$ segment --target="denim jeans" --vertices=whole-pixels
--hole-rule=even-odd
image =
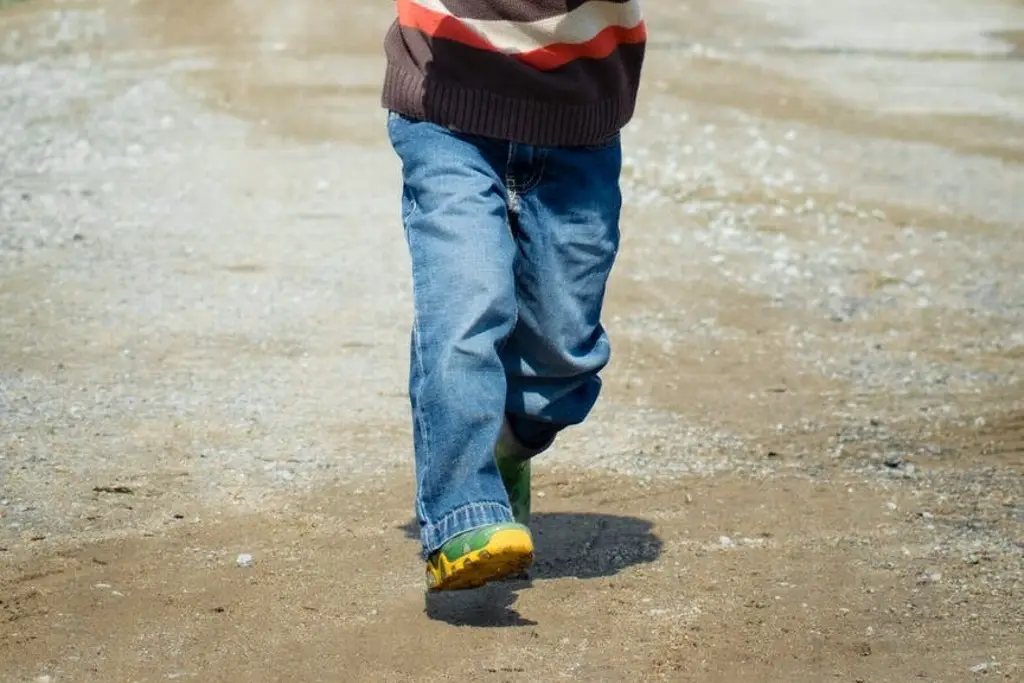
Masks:
[[[538,147],[462,134],[429,122],[410,119],[392,112],[388,117],[388,134],[403,167],[402,218],[411,259],[414,303],[409,390],[412,414],[416,473],[416,510],[425,557],[456,535],[481,526],[512,521],[508,500],[493,458],[494,447],[505,418],[523,438],[541,440],[585,419],[597,400],[601,385],[598,373],[609,363],[610,345],[600,319],[606,285],[619,245],[621,151],[618,137],[599,147],[569,148]]]

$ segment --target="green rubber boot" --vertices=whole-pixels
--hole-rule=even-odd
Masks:
[[[503,426],[495,447],[495,458],[512,510],[516,523],[529,527],[531,510],[531,459],[549,448],[554,441],[554,437],[540,447],[528,447],[519,441],[506,420]]]
[[[505,489],[507,493],[515,522],[524,526],[529,526],[531,507],[531,469],[529,460],[519,461],[509,450],[508,445],[499,440],[498,444],[495,449],[495,458]]]

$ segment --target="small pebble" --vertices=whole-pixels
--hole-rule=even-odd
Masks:
[[[904,461],[903,457],[898,454],[887,454],[884,459],[883,462],[886,467],[893,468],[898,468],[903,465]]]
[[[248,568],[253,566],[254,560],[253,556],[248,553],[242,553],[237,556],[236,561],[236,565],[241,568]]]

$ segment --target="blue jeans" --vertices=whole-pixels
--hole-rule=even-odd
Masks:
[[[508,500],[492,455],[504,419],[523,440],[549,441],[560,429],[583,421],[597,400],[601,385],[598,374],[609,361],[610,345],[600,319],[606,285],[619,245],[621,151],[618,138],[600,147],[572,148],[538,147],[461,134],[435,124],[388,113],[388,134],[403,167],[402,218],[411,258],[414,302],[409,391],[412,411],[417,490],[416,509],[425,557],[456,535],[481,526],[512,521]]]

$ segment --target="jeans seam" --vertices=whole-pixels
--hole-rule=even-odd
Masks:
[[[421,379],[425,376],[425,367],[423,361],[423,350],[420,331],[420,322],[418,313],[414,313],[412,327],[413,345],[415,352],[417,370]],[[422,434],[423,448],[429,452],[432,445],[432,435],[422,412],[421,402],[417,400],[413,416],[413,420]],[[403,219],[403,225],[407,240],[411,249],[413,233],[406,222],[416,211],[411,209],[407,218]],[[421,497],[417,494],[415,503],[417,516],[425,520],[427,520]],[[413,277],[413,299],[415,303],[418,288],[414,272]],[[417,490],[421,482],[417,481]]]
[[[406,192],[408,199],[408,209],[403,212],[402,219],[403,225],[418,212],[419,206],[415,199],[410,192]],[[408,230],[406,227],[407,238],[408,240]]]
[[[515,254],[513,257],[513,271],[514,289],[512,319],[508,334],[501,339],[496,349],[504,369],[504,360],[502,354],[514,334],[520,319],[520,293],[519,278],[515,275],[516,264],[518,257],[518,248],[514,248]],[[515,243],[515,237],[512,230],[510,221],[506,221],[509,234]],[[507,380],[507,368],[506,371],[506,382]],[[507,384],[506,386],[506,395],[507,393]]]
[[[504,175],[508,200],[508,211],[510,215],[517,210],[518,199],[515,179],[512,173],[514,155],[516,148],[516,143],[509,143]],[[519,320],[518,289],[517,283],[516,288],[512,324],[508,335],[503,338],[497,348],[499,358],[513,334]],[[506,215],[506,227],[514,244],[516,239],[512,229],[512,223],[511,216]],[[513,256],[513,272],[515,268],[517,256]],[[514,277],[514,281],[518,282],[518,277]],[[514,252],[518,255],[518,247]]]
[[[513,166],[514,156],[517,148],[516,143],[509,143],[504,175],[507,197],[508,211],[514,213],[518,213],[518,189],[515,177],[513,171]]]
[[[520,189],[520,194],[525,194],[529,192],[540,184],[548,162],[549,155],[546,151],[542,151],[539,155],[540,159],[533,174],[523,183]]]
[[[429,453],[433,444],[432,436],[427,422],[422,413],[421,401],[417,400],[416,409],[414,412],[414,420],[422,435],[423,448]],[[414,346],[416,350],[416,356],[417,368],[421,378],[423,377],[425,369],[423,363],[422,356],[423,352],[422,348],[419,321],[418,316],[414,316],[413,329]],[[420,518],[428,521],[426,515],[422,500],[418,494],[416,500],[417,513]],[[418,482],[419,489],[422,482]]]

